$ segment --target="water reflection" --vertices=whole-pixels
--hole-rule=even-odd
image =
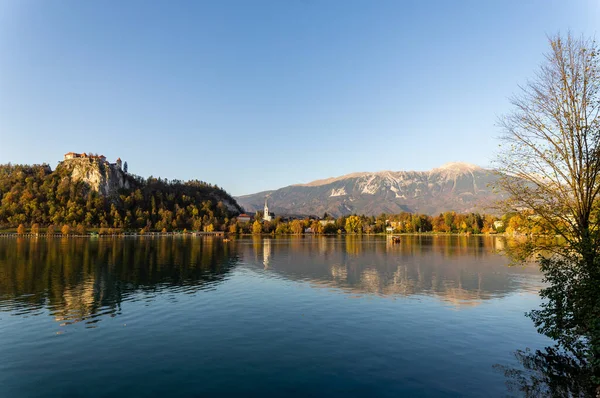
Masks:
[[[584,360],[579,359],[567,354],[555,346],[553,347],[546,347],[542,350],[516,350],[515,356],[521,367],[514,367],[498,365],[493,366],[503,372],[507,380],[507,387],[511,391],[527,398],[546,397],[597,397],[600,392],[595,388],[593,368]]]
[[[384,238],[375,238],[347,236],[335,238],[321,237],[269,238],[256,237],[225,243],[219,239],[180,238],[94,239],[5,239],[0,241],[0,311],[7,311],[26,316],[47,312],[63,325],[83,321],[92,328],[102,317],[119,315],[122,301],[150,301],[164,293],[193,293],[221,282],[239,263],[251,269],[260,268],[265,277],[274,276],[290,280],[307,281],[316,287],[335,288],[353,294],[373,294],[392,297],[419,295],[431,296],[458,307],[476,305],[485,300],[524,290],[538,291],[540,281],[539,275],[534,268],[508,268],[506,259],[495,253],[501,243],[500,239],[483,237],[403,237],[401,244],[392,244]]]
[[[28,315],[35,314],[46,307],[53,318],[64,325],[84,321],[90,328],[104,316],[116,316],[119,312],[122,301],[137,299],[150,300],[165,289],[188,293],[207,288],[221,281],[234,265],[237,258],[234,247],[223,244],[222,240],[215,239],[169,238],[109,239],[35,239],[18,238],[0,240],[0,311],[12,311],[17,314]]]
[[[404,236],[399,244],[394,244],[384,238],[372,237],[345,236],[340,238],[315,237],[254,239],[252,246],[240,243],[240,256],[246,259],[253,259],[253,263],[288,279],[309,281],[316,286],[339,288],[354,294],[375,294],[385,296],[400,296],[423,295],[432,296],[457,306],[469,306],[476,305],[485,300],[504,296],[515,291],[537,292],[541,285],[539,273],[535,267],[507,267],[508,260],[496,253],[504,247],[503,239],[494,237],[438,236]]]

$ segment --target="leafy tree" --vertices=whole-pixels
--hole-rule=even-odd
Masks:
[[[252,233],[255,234],[261,234],[262,232],[262,225],[260,221],[257,220],[256,219],[252,225]]]
[[[76,233],[79,235],[85,235],[87,231],[86,230],[85,226],[82,224],[78,224],[76,227]]]
[[[328,234],[333,234],[337,233],[338,228],[337,227],[334,223],[329,223],[331,224],[326,224],[323,229],[323,233]]]
[[[355,215],[351,215],[346,219],[345,228],[346,232],[349,233],[361,233],[362,231],[362,221],[359,217]]]
[[[35,223],[31,226],[31,234],[36,235],[40,234],[39,233],[39,224]]]
[[[544,300],[540,310],[534,310],[529,314],[539,331],[555,341],[554,357],[539,352],[529,357],[533,363],[550,360],[574,366],[589,377],[593,385],[587,394],[600,394],[600,285],[600,219],[599,215],[600,169],[600,50],[596,42],[582,38],[578,39],[569,35],[565,38],[558,36],[550,38],[551,50],[535,79],[527,83],[512,100],[514,111],[501,118],[501,125],[504,131],[505,150],[499,161],[499,168],[503,175],[499,186],[511,195],[505,206],[508,210],[519,211],[527,208],[533,215],[527,219],[533,224],[539,223],[564,239],[566,244],[559,247],[531,238],[522,246],[522,256],[536,254],[548,285],[540,293]]]
[[[290,230],[288,224],[286,223],[280,222],[282,223],[277,224],[277,226],[275,230],[275,233],[280,235],[282,234],[286,234],[290,233]]]
[[[25,228],[23,224],[19,224],[19,225],[17,229],[17,234],[20,234],[21,235],[25,233]]]
[[[69,225],[65,224],[61,229],[61,234],[66,236],[70,234],[70,229]]]
[[[304,226],[302,221],[295,219],[297,220],[293,220],[290,225],[290,229],[293,234],[302,234],[304,231]]]
[[[312,231],[313,234],[319,234],[323,233],[323,227],[319,221],[317,220],[313,220],[310,227]]]
[[[49,235],[53,235],[55,233],[55,229],[54,224],[53,226],[52,224],[48,226],[46,232]]]

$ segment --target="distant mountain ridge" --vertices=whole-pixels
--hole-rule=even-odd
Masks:
[[[464,162],[453,162],[428,171],[396,171],[360,172],[318,180],[305,184],[297,184],[274,190],[236,197],[237,202],[249,212],[261,210],[267,197],[270,210],[278,214],[290,214],[321,215],[326,212],[335,216],[354,214],[376,215],[383,213],[415,212],[432,215],[447,211],[466,212],[491,212],[491,206],[503,196],[492,189],[500,177],[495,171]]]

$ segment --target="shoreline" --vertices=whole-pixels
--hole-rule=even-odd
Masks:
[[[341,234],[315,234],[311,233],[293,234],[269,234],[265,233],[257,234],[233,234],[220,231],[216,232],[150,232],[141,234],[134,232],[126,232],[107,234],[88,233],[83,235],[79,234],[72,234],[64,235],[60,233],[49,234],[45,233],[40,233],[36,234],[28,233],[21,234],[14,232],[0,232],[0,237],[19,237],[36,238],[40,237],[45,238],[90,238],[119,237],[123,238],[130,237],[182,237],[186,236],[197,237],[210,237],[233,238],[238,237],[242,238],[253,237],[295,237],[342,236],[365,237],[377,236],[390,238],[393,236],[458,236],[469,237],[474,236],[505,237],[512,237],[516,238],[525,236],[526,235],[511,236],[503,234],[484,234],[454,233],[434,233],[430,232],[422,233],[409,233],[387,234],[383,233],[369,234],[349,234],[345,233]]]

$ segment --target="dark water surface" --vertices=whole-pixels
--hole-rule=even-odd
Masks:
[[[503,239],[491,237],[411,237],[394,246],[379,237],[249,238],[225,243],[217,238],[44,239],[0,238],[0,397],[209,396],[507,396],[504,376],[491,366],[516,364],[511,352],[527,346],[538,349],[546,343],[523,313],[538,306],[541,277],[535,268],[507,267],[507,260],[494,252],[502,247]]]

